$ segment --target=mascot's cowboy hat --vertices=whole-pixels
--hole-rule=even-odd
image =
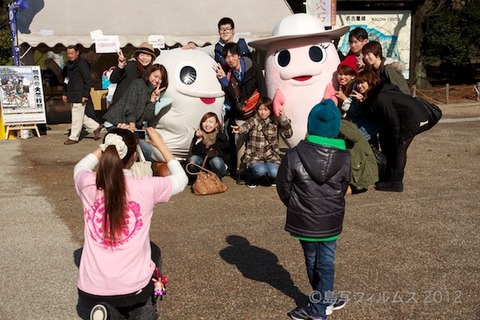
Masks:
[[[328,37],[330,39],[337,39],[349,31],[350,26],[344,26],[337,29],[326,30],[322,23],[319,19],[312,15],[301,13],[287,16],[277,23],[272,32],[272,36],[267,38],[257,40],[249,42],[249,46],[259,49],[268,49],[269,45],[280,40],[284,40],[311,37],[322,36]]]

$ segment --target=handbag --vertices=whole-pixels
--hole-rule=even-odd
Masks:
[[[241,108],[243,116],[243,117],[247,118],[251,116],[254,112],[256,108],[257,103],[260,97],[258,90],[255,90],[253,94],[245,101],[244,100],[243,105]]]
[[[146,161],[143,153],[139,145],[137,145],[137,153],[139,160],[139,161],[134,162],[134,163],[130,169],[132,172],[134,177],[152,177],[153,175],[152,163],[150,161]]]
[[[234,75],[233,77],[231,77],[232,81],[232,85],[234,88],[235,93],[236,105],[237,110],[241,113],[242,118],[247,118],[251,116],[254,112],[256,108],[256,105],[260,97],[260,93],[256,89],[252,94],[247,100],[243,101],[240,100],[237,80]]]
[[[379,177],[383,177],[386,173],[387,165],[387,160],[385,155],[378,149],[375,146],[371,145],[370,145],[376,160],[378,168],[378,173]]]
[[[438,123],[442,116],[442,112],[440,108],[436,105],[425,100],[417,97],[415,97],[415,101],[416,99],[422,107],[423,106],[427,112],[429,116],[428,121],[426,124],[420,126],[418,133],[420,133],[428,130],[435,126]]]
[[[198,175],[192,187],[192,192],[196,195],[207,195],[221,193],[225,192],[227,190],[227,186],[221,182],[218,176],[213,172],[205,168],[206,161],[208,157],[205,157],[203,164],[200,166],[192,162],[188,163],[185,167],[186,171],[191,175]],[[201,170],[198,172],[191,172],[188,168],[193,165]]]

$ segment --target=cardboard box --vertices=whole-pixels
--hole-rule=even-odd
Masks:
[[[109,90],[95,90],[92,88],[90,92],[93,104],[94,104],[94,109],[97,110],[106,110],[106,98],[108,91]]]

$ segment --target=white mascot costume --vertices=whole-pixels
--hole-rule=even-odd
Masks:
[[[268,96],[274,100],[274,111],[278,116],[278,109],[284,107],[285,115],[291,119],[293,136],[286,141],[290,148],[297,145],[299,141],[305,138],[307,131],[307,120],[310,110],[323,99],[330,98],[336,102],[335,89],[337,81],[335,75],[337,67],[340,62],[336,48],[332,41],[339,38],[349,30],[348,26],[342,27],[338,29],[326,30],[318,18],[307,14],[293,14],[282,19],[274,28],[271,37],[250,42],[250,46],[260,49],[267,50],[265,68]]]
[[[160,119],[156,127],[168,147],[177,158],[186,158],[194,134],[194,130],[199,127],[199,123],[204,114],[208,112],[214,112],[221,120],[224,100],[224,93],[212,67],[216,62],[207,54],[199,50],[184,50],[179,48],[168,51],[163,51],[154,63],[163,64],[167,70],[169,85],[162,97],[173,99],[172,105],[164,108],[160,111]],[[155,148],[152,157],[155,161],[163,161],[163,157]]]

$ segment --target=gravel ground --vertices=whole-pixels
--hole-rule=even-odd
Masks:
[[[337,249],[335,292],[349,297],[350,301],[345,309],[335,312],[331,319],[480,319],[478,300],[480,289],[480,238],[478,234],[479,208],[478,204],[480,145],[480,121],[440,122],[435,128],[416,137],[410,148],[403,193],[381,193],[372,189],[362,194],[347,197],[347,209],[343,232]],[[261,187],[251,190],[227,177],[225,181],[230,190],[223,194],[203,197],[195,196],[187,190],[173,198],[171,202],[156,207],[151,232],[151,239],[161,246],[164,259],[164,271],[169,280],[168,295],[159,304],[159,319],[286,319],[286,313],[298,303],[305,303],[310,292],[300,245],[283,230],[286,211],[273,188]],[[76,319],[76,268],[73,261],[73,251],[82,245],[83,225],[81,204],[73,189],[72,171],[75,163],[99,144],[87,137],[77,145],[63,146],[68,125],[51,125],[46,136],[24,140],[0,141],[2,151],[0,216],[2,220],[0,310],[0,319]],[[480,118],[480,105],[444,106],[445,118]]]

